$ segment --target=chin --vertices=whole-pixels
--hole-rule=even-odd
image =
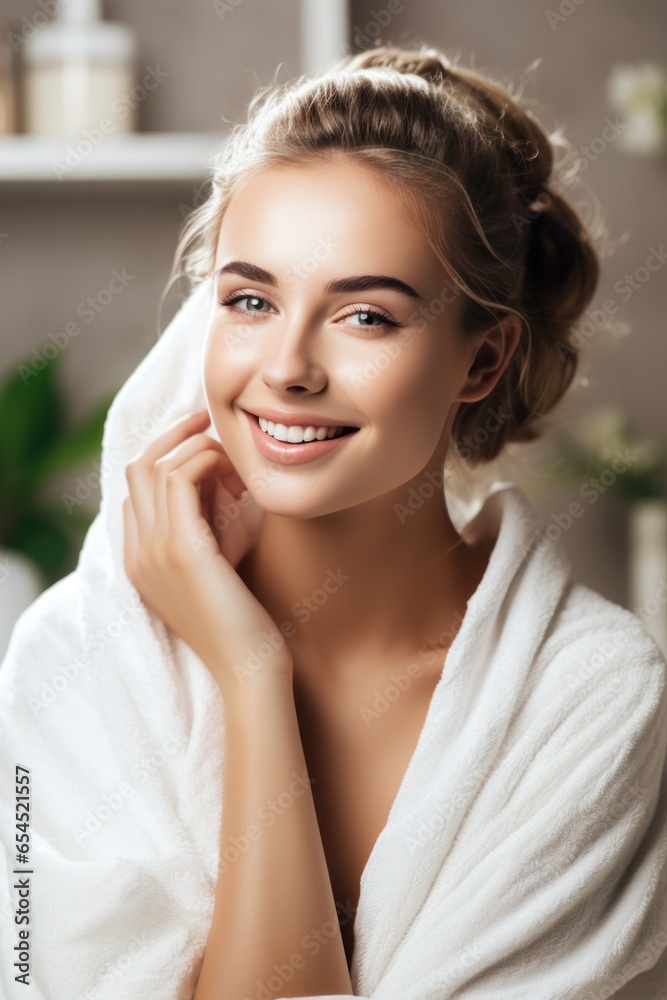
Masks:
[[[302,483],[293,483],[283,487],[272,482],[265,473],[255,470],[251,473],[248,492],[257,505],[266,513],[277,517],[296,518],[301,520],[314,518],[337,512],[353,506],[354,503],[345,502],[340,496],[334,497],[324,489],[306,489]]]

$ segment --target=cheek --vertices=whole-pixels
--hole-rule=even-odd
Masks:
[[[430,357],[411,357],[407,355],[397,357],[360,395],[361,407],[379,433],[391,440],[394,454],[410,453],[416,461],[428,461],[439,441],[451,402],[448,394],[452,391],[442,370],[441,360]]]
[[[207,399],[211,407],[228,406],[240,392],[247,379],[252,367],[248,361],[244,361],[243,350],[233,345],[225,343],[225,335],[223,331],[213,333],[206,343],[203,356],[202,381]]]

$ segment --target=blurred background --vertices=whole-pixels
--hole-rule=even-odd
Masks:
[[[452,4],[433,0],[166,0],[0,0],[0,268],[2,287],[0,355],[0,571],[0,657],[8,625],[34,594],[75,567],[84,532],[98,508],[101,429],[110,400],[157,339],[180,302],[177,287],[159,308],[182,222],[207,194],[208,160],[259,86],[322,68],[343,55],[379,44],[425,42],[523,92],[545,127],[563,130],[578,158],[579,174],[599,199],[609,230],[597,298],[573,334],[583,356],[575,384],[562,408],[561,426],[536,446],[523,447],[513,473],[542,512],[546,537],[561,540],[579,580],[639,614],[667,652],[667,581],[665,273],[667,233],[667,98],[666,67],[667,7],[658,0],[474,0]],[[618,450],[630,459],[611,465]]]

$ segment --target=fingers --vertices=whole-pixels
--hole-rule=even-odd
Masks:
[[[196,432],[201,430],[210,423],[210,415],[207,409],[203,409],[180,420],[174,425],[147,446],[141,457],[146,464],[153,465],[160,458]]]
[[[148,446],[145,451],[126,466],[126,474],[130,496],[136,520],[138,533],[144,538],[152,535],[155,524],[154,490],[152,477],[155,463],[159,458],[195,432],[208,425],[210,418],[207,410],[202,410],[180,421]]]
[[[202,518],[202,508],[206,509],[215,491],[215,479],[221,481],[234,496],[240,494],[246,487],[221,443],[202,432],[210,422],[209,410],[202,410],[183,419],[154,441],[125,468],[130,494],[124,512],[128,542],[134,546],[134,561],[140,539],[147,545],[153,543],[164,554],[168,543],[175,544],[168,501],[172,474],[186,467],[193,470],[197,478],[192,480],[186,473],[177,477],[189,485],[187,510],[195,520],[190,522],[190,528]],[[192,466],[187,465],[192,458],[208,454],[209,458]],[[208,481],[213,474],[214,481]]]
[[[169,473],[165,481],[165,489],[168,523],[168,529],[164,539],[169,538],[171,544],[175,546],[179,544],[190,545],[196,548],[195,539],[191,537],[194,526],[200,524],[203,516],[201,499],[197,487],[200,485],[205,486],[207,479],[214,475],[221,479],[229,477],[228,461],[227,456],[213,450],[207,450],[194,455],[179,465]]]
[[[221,444],[204,433],[194,435],[161,458],[157,460],[154,466],[153,485],[153,504],[155,512],[155,531],[161,538],[165,540],[169,525],[168,514],[166,500],[166,481],[169,474],[180,466],[192,456],[204,450],[216,450],[227,464],[226,471],[230,472],[235,471],[232,463]]]
[[[206,408],[188,416],[160,436],[126,467],[126,476],[128,483],[130,496],[137,524],[137,529],[141,537],[152,537],[156,524],[157,513],[156,508],[155,467],[159,461],[210,423],[210,416]],[[210,447],[215,445],[224,451],[219,443],[207,437],[204,439]]]

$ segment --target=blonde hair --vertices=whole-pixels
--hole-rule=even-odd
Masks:
[[[194,285],[212,273],[221,221],[236,187],[251,175],[273,164],[303,164],[343,156],[378,169],[411,209],[416,222],[451,283],[464,295],[462,319],[463,331],[473,337],[510,312],[518,316],[522,328],[518,345],[494,389],[482,400],[459,404],[450,433],[456,454],[472,466],[492,461],[509,441],[531,441],[543,433],[542,419],[565,394],[577,370],[578,352],[570,342],[571,328],[594,296],[599,276],[599,263],[591,232],[552,176],[553,146],[543,126],[496,82],[454,64],[439,50],[423,45],[417,49],[383,46],[346,56],[325,72],[259,90],[250,103],[247,122],[235,125],[215,160],[208,199],[187,218],[176,249],[170,283],[184,273]],[[492,434],[481,432],[491,413],[503,414]]]

